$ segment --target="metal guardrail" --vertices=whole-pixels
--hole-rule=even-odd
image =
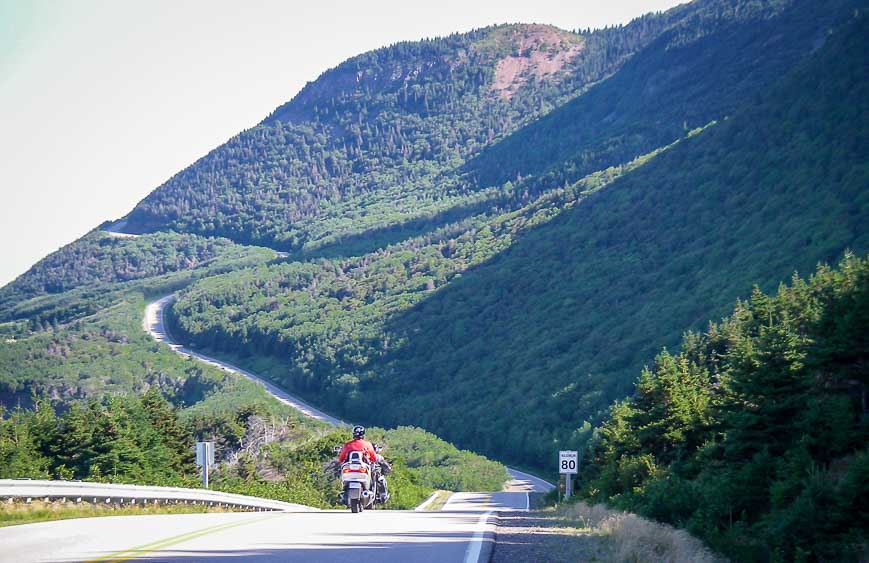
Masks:
[[[51,501],[64,499],[68,501],[113,504],[197,504],[264,511],[287,511],[300,512],[317,510],[307,506],[262,498],[200,489],[96,483],[89,482],[16,479],[0,479],[0,499],[46,500]]]

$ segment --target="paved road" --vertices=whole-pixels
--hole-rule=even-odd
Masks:
[[[182,346],[173,340],[164,321],[165,310],[175,299],[175,295],[169,295],[147,305],[143,322],[143,327],[155,340],[166,343],[179,353],[185,356],[192,357],[230,373],[238,374],[262,384],[268,392],[284,403],[298,410],[304,415],[331,425],[346,425],[346,423],[317,409],[252,373],[233,365],[204,355]]]
[[[124,220],[119,220],[106,227],[103,231],[113,237],[120,238],[135,238],[141,236],[137,234],[132,234],[123,232],[127,222]]]
[[[508,472],[511,478],[505,486],[505,490],[509,491],[546,493],[554,489],[555,485],[536,476],[522,472],[512,468],[508,468]]]
[[[527,493],[456,493],[440,512],[370,511],[355,515],[344,511],[202,514],[100,517],[0,528],[0,562],[18,562],[121,561],[133,558],[137,561],[226,562],[230,557],[237,560],[365,563],[385,561],[405,562],[474,563],[487,561],[493,545],[495,520],[499,512],[526,510]]]

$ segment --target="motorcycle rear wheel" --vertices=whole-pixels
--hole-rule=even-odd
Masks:
[[[363,509],[362,504],[360,499],[351,499],[350,504],[350,508],[352,513],[358,513],[362,511]]]

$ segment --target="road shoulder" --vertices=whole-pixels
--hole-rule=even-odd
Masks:
[[[605,561],[612,558],[611,545],[607,538],[594,530],[578,528],[574,523],[558,515],[552,510],[529,511],[503,512],[498,514],[494,545],[490,562],[495,563],[514,563],[518,561],[534,561],[540,563],[587,561]]]

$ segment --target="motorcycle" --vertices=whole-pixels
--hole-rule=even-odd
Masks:
[[[378,504],[384,504],[389,498],[388,493],[381,490],[380,480],[382,475],[380,464],[376,460],[370,463],[364,458],[362,452],[354,451],[348,454],[348,458],[340,467],[340,475],[342,486],[342,491],[339,495],[341,503],[350,508],[352,513],[359,513],[366,509],[373,509]],[[379,453],[382,449],[375,445],[375,451]],[[335,451],[340,452],[341,448],[336,446]]]

